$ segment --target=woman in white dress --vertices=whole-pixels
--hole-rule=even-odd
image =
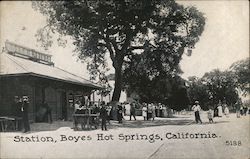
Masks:
[[[152,104],[152,119],[153,121],[156,115],[155,112],[156,108],[154,104]]]
[[[228,109],[227,104],[224,109],[224,114],[225,112],[226,117],[229,117],[229,107]]]
[[[147,118],[147,108],[146,104],[143,104],[142,113],[142,115],[145,121]]]
[[[218,117],[222,117],[223,115],[222,106],[220,105],[219,104],[217,108],[218,110]]]

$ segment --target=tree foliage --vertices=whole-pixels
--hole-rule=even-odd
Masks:
[[[231,71],[236,75],[237,84],[239,88],[243,91],[243,95],[249,94],[250,92],[250,71],[249,58],[248,58],[241,60],[232,64],[230,67]]]
[[[205,21],[204,15],[194,7],[184,7],[178,4],[173,0],[111,0],[101,1],[84,0],[80,1],[39,1],[33,2],[33,7],[38,10],[47,17],[47,25],[39,31],[38,38],[42,43],[46,47],[50,46],[52,39],[49,33],[57,32],[61,36],[70,36],[73,42],[76,47],[75,51],[78,52],[79,58],[86,61],[92,59],[88,64],[88,68],[93,77],[99,76],[101,68],[107,68],[105,54],[109,54],[113,66],[115,70],[115,86],[114,93],[112,97],[113,102],[119,100],[122,87],[123,71],[124,62],[130,63],[135,54],[146,52],[157,58],[161,57],[162,64],[165,68],[175,66],[177,66],[186,47],[194,47],[204,29]],[[59,42],[61,41],[59,37]]]
[[[206,109],[210,106],[214,106],[220,101],[224,101],[229,105],[235,104],[239,98],[238,92],[237,89],[237,78],[235,74],[233,72],[229,71],[221,71],[217,69],[210,72],[205,73],[205,74],[202,78],[190,77],[188,81],[189,81],[189,86],[188,93],[191,101],[194,102],[195,100],[199,100],[202,106]]]
[[[195,103],[195,101],[199,101],[199,102],[203,107],[211,103],[213,101],[209,102],[211,95],[207,86],[200,78],[193,76],[191,77],[189,77],[187,82],[188,84],[188,94],[190,101],[191,104]]]
[[[125,69],[124,76],[125,82],[126,80],[125,84],[124,84],[129,92],[135,92],[139,97],[141,101],[142,102],[151,103],[153,102],[158,103],[162,103],[175,110],[181,110],[187,108],[189,101],[187,94],[187,91],[185,86],[185,82],[181,77],[177,75],[173,76],[169,74],[170,75],[161,75],[153,77],[148,75],[146,69],[143,69],[139,67],[140,68],[129,69]],[[140,71],[137,69],[141,69]]]

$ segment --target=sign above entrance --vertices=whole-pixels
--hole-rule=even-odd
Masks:
[[[41,53],[32,49],[30,49],[26,47],[21,46],[8,41],[6,41],[5,44],[5,48],[7,52],[8,53],[19,57],[24,58],[37,62],[42,63],[48,65],[54,65],[54,63],[50,61],[52,56],[47,54]]]

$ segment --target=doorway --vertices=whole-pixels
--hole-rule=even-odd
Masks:
[[[66,92],[62,92],[61,98],[62,108],[62,120],[66,121],[68,117],[67,116],[67,103],[66,98],[67,100],[66,96]]]

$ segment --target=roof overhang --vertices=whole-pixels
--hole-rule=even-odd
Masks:
[[[77,85],[85,87],[89,87],[96,90],[105,89],[102,86],[94,83],[90,84],[88,84],[77,82],[65,80],[57,78],[52,77],[39,74],[31,72],[27,72],[27,73],[10,74],[0,74],[0,77],[13,77],[28,76],[38,77],[46,79],[53,80],[60,82],[64,82],[65,83]]]

